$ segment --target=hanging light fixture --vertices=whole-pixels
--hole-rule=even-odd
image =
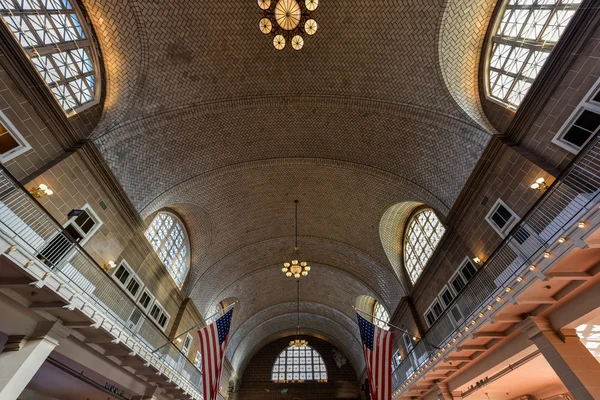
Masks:
[[[297,338],[291,341],[290,340],[289,346],[292,347],[298,347],[296,348],[306,347],[308,344],[307,340],[301,339],[300,338],[300,323],[299,316],[300,318],[299,307],[299,287],[300,281],[296,279],[297,285],[297,330],[296,334]]]
[[[313,13],[318,6],[320,0],[257,0],[258,5],[262,13],[262,17],[259,22],[259,28],[262,33],[273,35],[273,46],[278,50],[283,50],[288,42],[294,50],[299,50],[303,48],[305,35],[314,35],[317,30],[317,23],[313,17]]]
[[[298,200],[295,200],[295,245],[292,253],[291,262],[285,262],[283,265],[282,272],[286,274],[286,276],[291,277],[298,279],[302,276],[307,276],[311,268],[306,261],[299,261],[298,246]]]

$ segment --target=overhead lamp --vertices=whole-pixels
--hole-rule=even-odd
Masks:
[[[541,178],[537,178],[535,182],[530,185],[530,188],[536,190],[542,190],[540,191],[546,190],[548,186],[547,185],[544,178],[540,177]]]
[[[295,200],[295,245],[292,253],[291,262],[284,262],[283,266],[281,270],[288,277],[293,277],[297,279],[303,276],[307,276],[311,268],[306,261],[299,261],[298,246],[298,200]]]
[[[30,193],[33,197],[37,198],[41,198],[45,196],[49,196],[53,194],[54,194],[53,190],[49,188],[46,184],[40,184],[39,186],[31,190],[30,189]]]
[[[319,4],[319,0],[256,0],[262,15],[259,21],[259,29],[264,34],[269,34],[273,35],[273,46],[278,50],[283,50],[288,42],[294,50],[299,50],[303,48],[305,35],[314,35],[317,30],[317,24],[313,15]]]
[[[476,264],[480,264],[481,263],[481,259],[478,257],[474,257],[473,260]]]
[[[116,268],[117,265],[116,264],[114,261],[111,260],[109,261],[103,265],[103,269],[107,272],[109,272],[115,268]]]

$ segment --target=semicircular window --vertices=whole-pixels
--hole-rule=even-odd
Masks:
[[[404,255],[405,267],[412,283],[415,284],[440,241],[445,231],[445,229],[433,210],[428,208],[417,211],[408,222],[408,227],[404,241]]]
[[[71,115],[95,103],[98,96],[96,81],[95,54],[92,47],[89,33],[76,3],[72,0],[0,0],[0,15],[49,88],[56,99],[67,114]]]
[[[384,306],[380,302],[375,302],[373,309],[374,320],[374,324],[380,328],[385,330],[389,330],[388,323],[390,319],[390,315]]]
[[[495,31],[490,42],[491,47],[487,61],[486,94],[491,98],[513,108],[518,107],[578,8],[582,0],[505,0],[502,11],[492,26]]]
[[[323,359],[318,351],[309,346],[301,347],[292,347],[290,346],[281,352],[273,364],[272,373],[272,381],[277,382],[303,382],[308,381],[327,382],[327,370]]]
[[[178,286],[181,288],[189,269],[190,260],[189,251],[189,241],[186,230],[178,217],[169,212],[161,211],[155,217],[145,233],[146,238],[151,244],[153,248]]]

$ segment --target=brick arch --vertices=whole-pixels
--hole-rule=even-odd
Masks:
[[[447,88],[457,105],[484,129],[492,134],[497,133],[486,117],[481,104],[479,82],[481,52],[487,28],[497,1],[477,0],[447,0],[445,6],[440,26],[438,48],[442,77]]]

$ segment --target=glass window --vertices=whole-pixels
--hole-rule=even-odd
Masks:
[[[440,241],[445,231],[445,229],[432,209],[423,209],[415,214],[408,223],[408,227],[405,239],[405,267],[413,284],[415,283],[423,271],[427,262],[430,258]]]
[[[185,230],[182,223],[174,214],[166,212],[159,212],[153,220],[144,234],[176,283],[181,288],[189,268],[189,241]]]
[[[272,381],[279,382],[299,382],[308,381],[327,382],[327,373],[324,361],[320,354],[309,346],[305,347],[289,347],[281,352],[273,364],[272,373]]]
[[[380,302],[376,302],[373,310],[373,314],[375,317],[373,323],[380,328],[385,330],[389,330],[388,321],[389,323],[390,318],[389,314],[385,308]]]
[[[0,0],[0,14],[3,20],[23,49],[59,103],[66,112],[75,111],[96,99],[96,72],[94,64],[95,58],[88,35],[82,23],[82,19],[75,3],[70,0]]]
[[[514,107],[518,107],[580,4],[582,0],[508,0],[497,24],[497,29],[492,38],[490,56],[488,60],[487,91],[489,96],[502,103]]]
[[[202,356],[200,352],[198,350],[197,352],[194,360],[194,364],[200,371],[202,368]]]

